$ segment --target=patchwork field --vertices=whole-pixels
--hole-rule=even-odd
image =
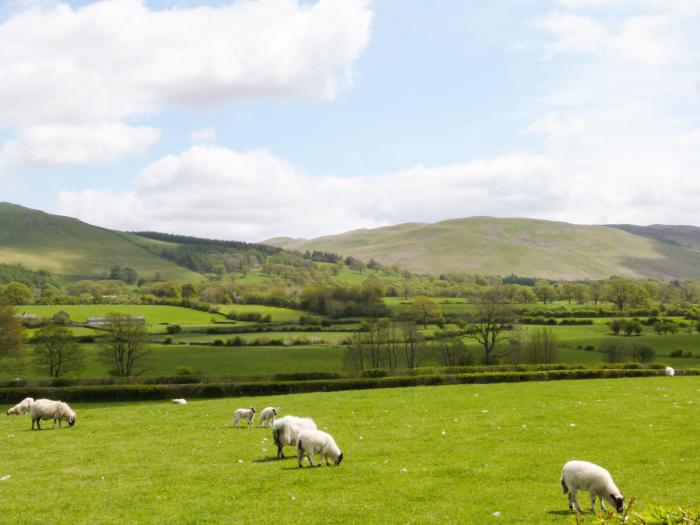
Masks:
[[[3,458],[0,475],[4,523],[93,523],[114,524],[252,522],[345,523],[574,523],[558,483],[562,463],[573,458],[589,459],[607,467],[628,499],[635,496],[637,511],[653,505],[700,507],[696,456],[700,429],[700,381],[697,377],[656,378],[430,387],[214,400],[192,400],[186,407],[160,402],[124,404],[75,404],[79,422],[72,428],[31,432],[28,416],[1,418],[0,427]],[[274,461],[275,448],[268,430],[232,428],[232,412],[236,407],[278,405],[284,414],[308,415],[335,437],[346,458],[339,467],[298,469],[296,459]],[[28,504],[27,494],[50,494],[53,504],[34,506]]]

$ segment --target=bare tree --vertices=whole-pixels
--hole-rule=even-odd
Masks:
[[[38,330],[34,338],[37,342],[33,355],[33,360],[36,367],[51,377],[59,377],[73,371],[79,370],[83,367],[84,353],[73,338],[70,330],[63,325],[51,324]]]
[[[418,332],[415,322],[411,320],[404,320],[401,324],[401,342],[406,363],[406,367],[410,369],[415,368],[418,359],[422,353],[425,344],[423,335]]]
[[[124,376],[139,375],[145,371],[149,352],[147,341],[147,333],[145,327],[134,319],[127,315],[119,313],[112,313],[104,327],[108,335],[108,340],[103,354],[105,359],[112,367],[110,371],[114,376]]]
[[[485,352],[484,361],[487,365],[493,364],[493,358],[494,350],[498,342],[505,332],[511,329],[514,318],[512,311],[508,308],[501,304],[495,303],[485,303],[480,305],[472,316],[469,324],[466,330],[466,336],[475,340],[483,346]]]

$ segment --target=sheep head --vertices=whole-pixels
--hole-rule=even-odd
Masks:
[[[342,452],[341,452],[335,460],[335,466],[339,466],[339,465],[343,459],[344,456]]]

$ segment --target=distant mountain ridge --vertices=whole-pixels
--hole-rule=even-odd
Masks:
[[[633,278],[700,279],[700,228],[692,226],[581,225],[533,219],[503,219],[487,217],[471,217],[433,223],[408,223],[373,229],[362,229],[310,240],[276,237],[264,243],[284,249],[329,252],[397,266],[419,273],[429,274],[458,273],[507,276],[511,274],[556,279],[602,279],[615,275]],[[104,278],[113,265],[131,266],[142,276],[151,279],[157,274],[161,279],[197,281],[214,257],[229,263],[232,257],[262,259],[270,249],[255,244],[146,232],[139,234],[116,231],[91,225],[76,219],[47,213],[8,203],[0,203],[0,263],[16,263],[33,270],[41,269],[72,278]]]
[[[562,222],[533,219],[506,219],[487,217],[471,217],[433,223],[409,223],[373,229],[363,229],[309,240],[278,237],[263,242],[288,249],[327,251],[368,260],[373,259],[383,264],[396,264],[411,271],[436,275],[453,272],[492,275],[508,275],[512,273],[524,276],[560,279],[600,279],[615,275],[633,278],[700,279],[700,228],[692,226],[578,225]]]

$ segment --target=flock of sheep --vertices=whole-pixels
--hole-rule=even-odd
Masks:
[[[287,445],[296,447],[299,467],[303,466],[303,458],[305,454],[311,466],[321,466],[323,459],[328,466],[331,459],[337,467],[345,457],[330,434],[317,429],[315,422],[310,418],[304,418],[288,415],[275,420],[279,409],[275,407],[267,407],[260,413],[258,427],[272,428],[273,437],[278,449],[277,458],[284,459],[283,448]],[[239,408],[234,413],[234,427],[238,428],[240,420],[247,420],[248,427],[252,427],[256,411],[255,407],[249,408]],[[319,454],[319,464],[314,463],[315,454]]]
[[[302,418],[290,415],[276,419],[280,410],[275,407],[266,407],[259,415],[258,427],[272,428],[273,437],[278,449],[276,458],[283,459],[283,446],[296,446],[299,467],[303,467],[303,457],[306,455],[311,466],[321,466],[323,459],[329,465],[329,458],[337,466],[342,462],[343,455],[332,436],[325,432],[318,430],[314,421],[310,418]],[[563,468],[560,480],[563,494],[568,494],[569,508],[583,512],[577,498],[578,490],[589,492],[591,500],[590,510],[594,513],[596,498],[600,501],[601,510],[605,511],[605,500],[614,506],[617,512],[623,512],[624,497],[614,482],[609,472],[602,467],[586,461],[573,460],[566,463]],[[19,415],[29,412],[32,419],[32,429],[41,430],[40,421],[53,419],[53,428],[64,420],[72,427],[76,421],[76,414],[66,402],[52,400],[26,398],[7,411],[7,415]],[[246,421],[248,427],[252,427],[256,411],[255,407],[235,409],[233,420],[233,427],[238,429],[240,421]],[[186,399],[171,399],[172,404],[187,405]],[[667,376],[671,377],[675,375],[674,369],[668,366],[665,371]],[[318,465],[313,462],[315,454],[320,454]]]

